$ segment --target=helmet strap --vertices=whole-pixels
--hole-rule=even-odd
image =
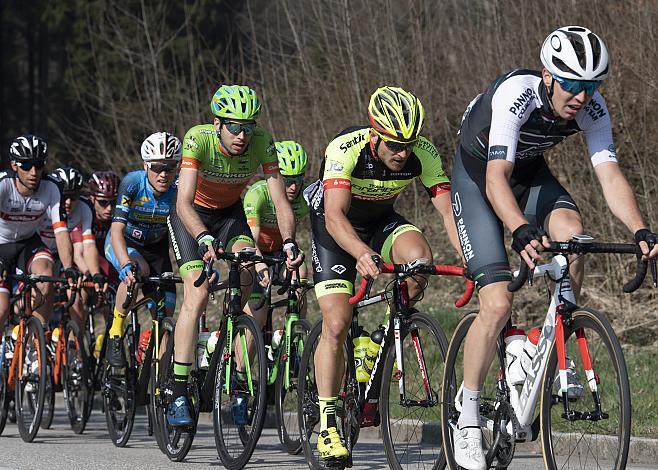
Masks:
[[[371,150],[373,157],[377,160],[379,160],[378,151],[380,145],[382,141],[381,137],[377,134],[377,138],[376,142],[373,147],[372,141],[371,143],[370,141]]]
[[[552,111],[554,112],[555,110],[552,100],[554,93],[554,89],[556,80],[552,77],[551,78],[551,83],[550,87],[547,88],[547,95],[549,99],[549,104]]]
[[[230,157],[234,156],[225,145],[222,140],[221,135],[221,129],[223,125],[223,121],[221,119],[220,121],[219,128],[220,129],[215,132],[217,133],[220,151],[226,156]]]
[[[20,178],[18,171],[16,171],[15,174],[15,176],[17,180],[28,192],[28,194],[32,194],[35,190],[30,189],[26,183]],[[18,192],[22,194],[22,192],[20,191]]]

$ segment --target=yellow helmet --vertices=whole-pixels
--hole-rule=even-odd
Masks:
[[[419,99],[414,95],[398,87],[384,86],[376,90],[371,96],[368,108],[369,119],[375,131],[384,138],[400,142],[410,142],[418,139],[422,130],[424,121],[424,109]]]

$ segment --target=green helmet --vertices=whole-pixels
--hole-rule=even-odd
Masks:
[[[294,176],[304,174],[307,164],[307,155],[300,144],[294,141],[282,141],[275,143],[278,159],[280,173],[285,176]]]
[[[254,90],[246,86],[240,85],[222,85],[215,93],[211,100],[211,111],[217,118],[245,120],[255,120],[259,115],[261,104]]]

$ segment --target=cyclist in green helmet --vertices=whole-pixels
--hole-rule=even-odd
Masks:
[[[211,99],[210,107],[214,118],[212,123],[194,126],[186,134],[183,141],[183,154],[176,205],[168,220],[176,261],[184,282],[184,298],[177,321],[175,336],[173,399],[169,407],[168,421],[171,426],[190,426],[192,422],[187,394],[187,382],[194,357],[197,338],[197,323],[208,302],[208,281],[197,289],[193,282],[199,277],[205,261],[216,258],[213,243],[217,237],[227,251],[235,251],[255,245],[239,196],[259,167],[262,167],[273,202],[276,208],[278,224],[284,241],[283,248],[288,253],[290,265],[301,263],[301,256],[292,255],[298,251],[295,239],[295,224],[293,212],[286,197],[283,178],[280,174],[274,143],[271,135],[255,123],[262,107],[254,90],[244,85],[222,85]],[[246,303],[251,291],[251,285],[254,275],[252,267],[242,271],[242,297]]]

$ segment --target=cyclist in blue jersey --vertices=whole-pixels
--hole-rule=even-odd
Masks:
[[[112,326],[109,333],[107,360],[114,367],[123,367],[125,363],[121,340],[126,313],[122,307],[127,295],[127,288],[135,279],[131,270],[136,265],[139,276],[158,275],[173,270],[168,253],[170,247],[166,221],[171,207],[174,203],[176,191],[175,179],[182,152],[181,142],[177,137],[165,132],[157,132],[148,137],[141,146],[141,153],[144,164],[144,170],[134,171],[125,176],[119,188],[117,202],[111,227],[105,241],[105,254],[107,259],[119,273],[119,277],[122,282],[117,291]],[[173,314],[175,303],[175,289],[166,291],[165,306],[169,314]]]

